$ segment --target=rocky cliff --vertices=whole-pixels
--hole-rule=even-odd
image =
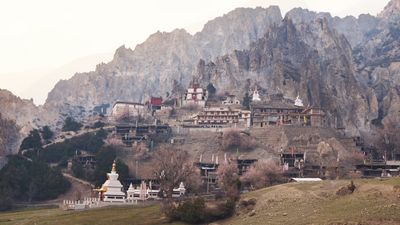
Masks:
[[[79,105],[85,108],[79,112],[91,110],[94,106],[105,103],[112,103],[117,100],[123,100],[143,102],[145,98],[151,95],[156,96],[164,96],[173,89],[174,84],[188,85],[192,74],[199,59],[211,59],[219,55],[227,53],[237,49],[246,49],[250,43],[262,37],[268,28],[280,22],[282,18],[279,7],[270,7],[266,9],[262,8],[251,9],[240,8],[207,23],[201,32],[192,35],[181,29],[177,29],[169,33],[165,32],[158,32],[152,35],[143,43],[132,50],[123,46],[116,50],[114,58],[110,63],[98,65],[94,72],[77,74],[69,80],[58,82],[53,90],[49,93],[46,105],[53,108],[58,108],[63,113],[73,113],[65,108],[74,108],[74,113]]]
[[[17,153],[23,138],[28,134],[31,129],[40,127],[46,125],[54,125],[58,118],[58,114],[42,107],[38,107],[34,105],[32,100],[28,100],[22,99],[14,95],[10,92],[6,90],[0,89],[0,156]]]
[[[364,118],[376,118],[378,109],[374,104],[375,96],[367,92],[359,86],[355,77],[355,68],[352,62],[352,48],[344,36],[339,34],[329,26],[328,21],[323,18],[295,25],[293,21],[287,16],[279,26],[271,28],[262,39],[252,44],[249,50],[239,51],[220,57],[210,62],[200,61],[197,68],[198,72],[198,80],[205,85],[212,82],[218,90],[228,90],[240,96],[257,86],[266,94],[283,93],[286,97],[294,99],[298,94],[302,96],[306,105],[312,105],[324,108],[327,113],[327,121],[332,127],[343,126],[356,135],[358,129],[369,129],[369,121]],[[366,99],[372,98],[371,102]]]
[[[164,96],[168,94],[177,95],[189,83],[193,76],[197,77],[204,85],[211,81],[222,91],[236,92],[239,96],[256,84],[267,93],[282,93],[292,98],[299,93],[307,104],[321,106],[327,111],[329,124],[333,126],[343,126],[353,133],[363,130],[368,131],[388,117],[398,117],[399,81],[399,39],[399,0],[392,0],[379,16],[361,15],[357,18],[351,16],[343,18],[333,17],[327,13],[317,13],[298,8],[289,11],[283,21],[278,7],[248,9],[240,8],[207,23],[202,31],[192,35],[181,29],[177,29],[171,32],[157,32],[133,50],[123,46],[116,50],[113,60],[107,64],[99,64],[94,72],[76,74],[73,78],[59,82],[49,94],[45,107],[57,111],[62,115],[84,116],[96,106],[102,104],[111,104],[117,100],[123,100],[143,102],[150,95]]]

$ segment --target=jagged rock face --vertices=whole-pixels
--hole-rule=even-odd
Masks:
[[[133,50],[121,47],[116,51],[113,61],[107,64],[100,64],[94,72],[77,74],[68,81],[60,81],[50,93],[46,102],[47,106],[59,109],[62,114],[74,113],[77,110],[63,110],[70,107],[84,106],[86,111],[97,105],[105,103],[112,103],[117,100],[137,101],[142,102],[149,96],[163,96],[179,85],[186,87],[191,80],[191,76],[199,59],[203,58],[210,59],[237,49],[247,48],[249,44],[262,37],[268,28],[280,22],[282,18],[278,7],[272,7],[265,9],[261,8],[251,9],[239,8],[206,24],[202,31],[192,36],[184,30],[180,29],[175,30],[170,33],[158,32],[152,35],[143,43],[139,45]]]
[[[327,20],[323,19],[318,19],[312,22],[295,25],[290,19],[286,18],[279,27],[270,29],[263,38],[253,44],[249,50],[241,51],[235,51],[231,54],[219,57],[213,62],[200,61],[197,69],[198,73],[198,80],[204,85],[211,83],[219,90],[228,90],[241,96],[252,87],[256,85],[263,88],[264,94],[282,93],[286,96],[293,99],[299,94],[304,99],[303,103],[323,107],[327,113],[328,124],[335,127],[337,122],[355,134],[357,129],[369,129],[369,122],[363,118],[376,114],[376,108],[367,101],[367,93],[359,87],[355,78],[354,66],[352,62],[352,50],[345,37],[340,35],[329,27]]]
[[[5,154],[17,153],[20,144],[22,140],[29,132],[33,128],[37,128],[46,125],[53,125],[59,115],[43,108],[35,106],[32,100],[27,100],[21,99],[10,92],[6,90],[0,89],[0,130],[8,130],[0,137],[2,144],[6,143],[4,149],[0,149],[0,155]],[[16,130],[18,133],[14,134]],[[2,128],[1,125],[5,125]]]
[[[307,9],[296,8],[289,11],[286,16],[292,20],[294,24],[307,24],[318,19],[326,19],[330,27],[334,29],[339,33],[344,35],[350,43],[352,47],[356,47],[366,38],[367,34],[373,32],[381,21],[381,19],[372,16],[368,14],[362,14],[357,18],[352,16],[348,16],[343,18],[336,17],[332,17],[329,13],[318,13],[307,10]]]
[[[378,16],[387,19],[392,20],[394,21],[399,19],[400,17],[400,0],[391,0],[384,9]]]
[[[83,115],[97,105],[122,100],[143,102],[150,95],[165,96],[167,92],[176,97],[188,84],[194,75],[199,75],[203,83],[210,81],[216,84],[221,91],[240,92],[257,83],[268,92],[280,92],[290,97],[300,94],[307,104],[314,104],[326,108],[328,115],[328,121],[332,126],[337,121],[351,130],[360,129],[369,130],[371,122],[378,126],[385,117],[396,115],[399,84],[400,36],[398,20],[400,0],[392,0],[379,16],[361,15],[357,18],[351,16],[343,18],[333,17],[328,13],[317,13],[298,8],[292,10],[287,14],[284,24],[280,25],[282,18],[278,7],[247,9],[238,9],[207,23],[202,31],[194,35],[178,29],[168,33],[157,32],[133,50],[123,47],[117,49],[113,61],[107,64],[98,65],[95,72],[77,74],[70,80],[59,82],[49,95],[45,106],[49,109],[55,109],[63,115]]]

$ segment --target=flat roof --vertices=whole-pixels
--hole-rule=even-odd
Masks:
[[[320,178],[292,178],[289,180],[297,182],[318,182],[323,180]]]

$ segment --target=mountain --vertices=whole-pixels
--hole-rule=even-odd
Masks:
[[[328,123],[332,126],[343,126],[354,135],[363,130],[367,132],[391,118],[398,118],[399,104],[399,55],[399,27],[397,17],[399,0],[392,0],[378,16],[361,15],[357,18],[351,16],[343,18],[333,17],[328,13],[318,13],[299,8],[289,11],[283,20],[278,7],[260,8],[240,8],[208,22],[201,32],[191,35],[181,28],[170,32],[156,32],[133,50],[122,46],[117,49],[111,62],[97,65],[96,70],[88,73],[77,73],[71,79],[59,81],[49,94],[44,108],[54,110],[64,117],[68,115],[83,117],[92,111],[95,106],[112,103],[117,100],[122,100],[143,102],[149,96],[179,96],[181,91],[196,76],[204,85],[212,81],[220,91],[235,92],[240,96],[257,84],[265,93],[281,93],[291,98],[299,94],[307,104],[321,106],[326,110]]]
[[[123,100],[143,102],[146,97],[151,95],[158,96],[163,96],[168,92],[178,83],[185,87],[189,82],[199,59],[210,59],[237,49],[246,49],[250,43],[262,37],[268,28],[277,24],[283,19],[278,7],[273,6],[266,9],[262,8],[251,9],[247,8],[240,8],[207,23],[201,32],[191,35],[182,29],[177,29],[169,33],[165,32],[158,32],[153,34],[143,43],[137,46],[132,50],[123,46],[117,49],[113,59],[110,63],[98,65],[95,71],[87,73],[78,73],[68,80],[59,81],[49,94],[45,105],[59,109],[61,113],[66,114],[74,113],[65,108],[75,108],[75,112],[82,113],[90,111],[94,106],[113,102],[117,100]],[[79,111],[79,107],[86,108]]]
[[[391,0],[384,9],[381,13],[379,13],[378,17],[379,17],[395,21],[396,19],[397,21],[400,17],[400,0]]]
[[[356,134],[358,129],[368,130],[369,125],[365,118],[377,116],[377,108],[373,103],[376,99],[374,95],[368,96],[368,93],[359,86],[355,77],[355,68],[352,62],[352,49],[346,38],[330,28],[328,21],[324,18],[319,18],[306,23],[302,23],[296,26],[288,15],[278,27],[271,28],[264,37],[252,44],[249,50],[238,51],[219,57],[214,61],[206,62],[202,59],[197,67],[198,73],[198,79],[204,86],[212,82],[217,90],[230,90],[235,94],[242,96],[256,86],[266,94],[281,94],[293,99],[298,95],[303,96],[305,104],[321,107],[327,112],[327,123],[333,127],[345,125],[348,130]],[[367,98],[372,98],[372,101],[367,101]]]
[[[17,153],[23,138],[26,137],[31,129],[40,127],[46,125],[54,125],[58,118],[57,113],[42,107],[37,107],[32,100],[28,100],[22,99],[14,95],[9,91],[2,89],[0,89],[0,139],[0,156]]]

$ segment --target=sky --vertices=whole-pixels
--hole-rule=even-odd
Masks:
[[[0,0],[0,88],[9,90],[20,97],[29,99],[33,98],[36,104],[43,104],[47,94],[59,79],[67,79],[77,72],[93,71],[97,63],[110,61],[116,48],[122,45],[133,48],[138,44],[146,40],[149,35],[158,31],[171,31],[176,28],[184,28],[192,34],[201,30],[205,23],[238,7],[250,7],[276,5],[280,6],[283,15],[289,10],[295,7],[300,7],[319,12],[329,12],[333,15],[343,17],[349,15],[357,16],[362,13],[368,13],[376,16],[390,0],[338,0],[332,1],[316,0],[150,0],[36,0]]]

